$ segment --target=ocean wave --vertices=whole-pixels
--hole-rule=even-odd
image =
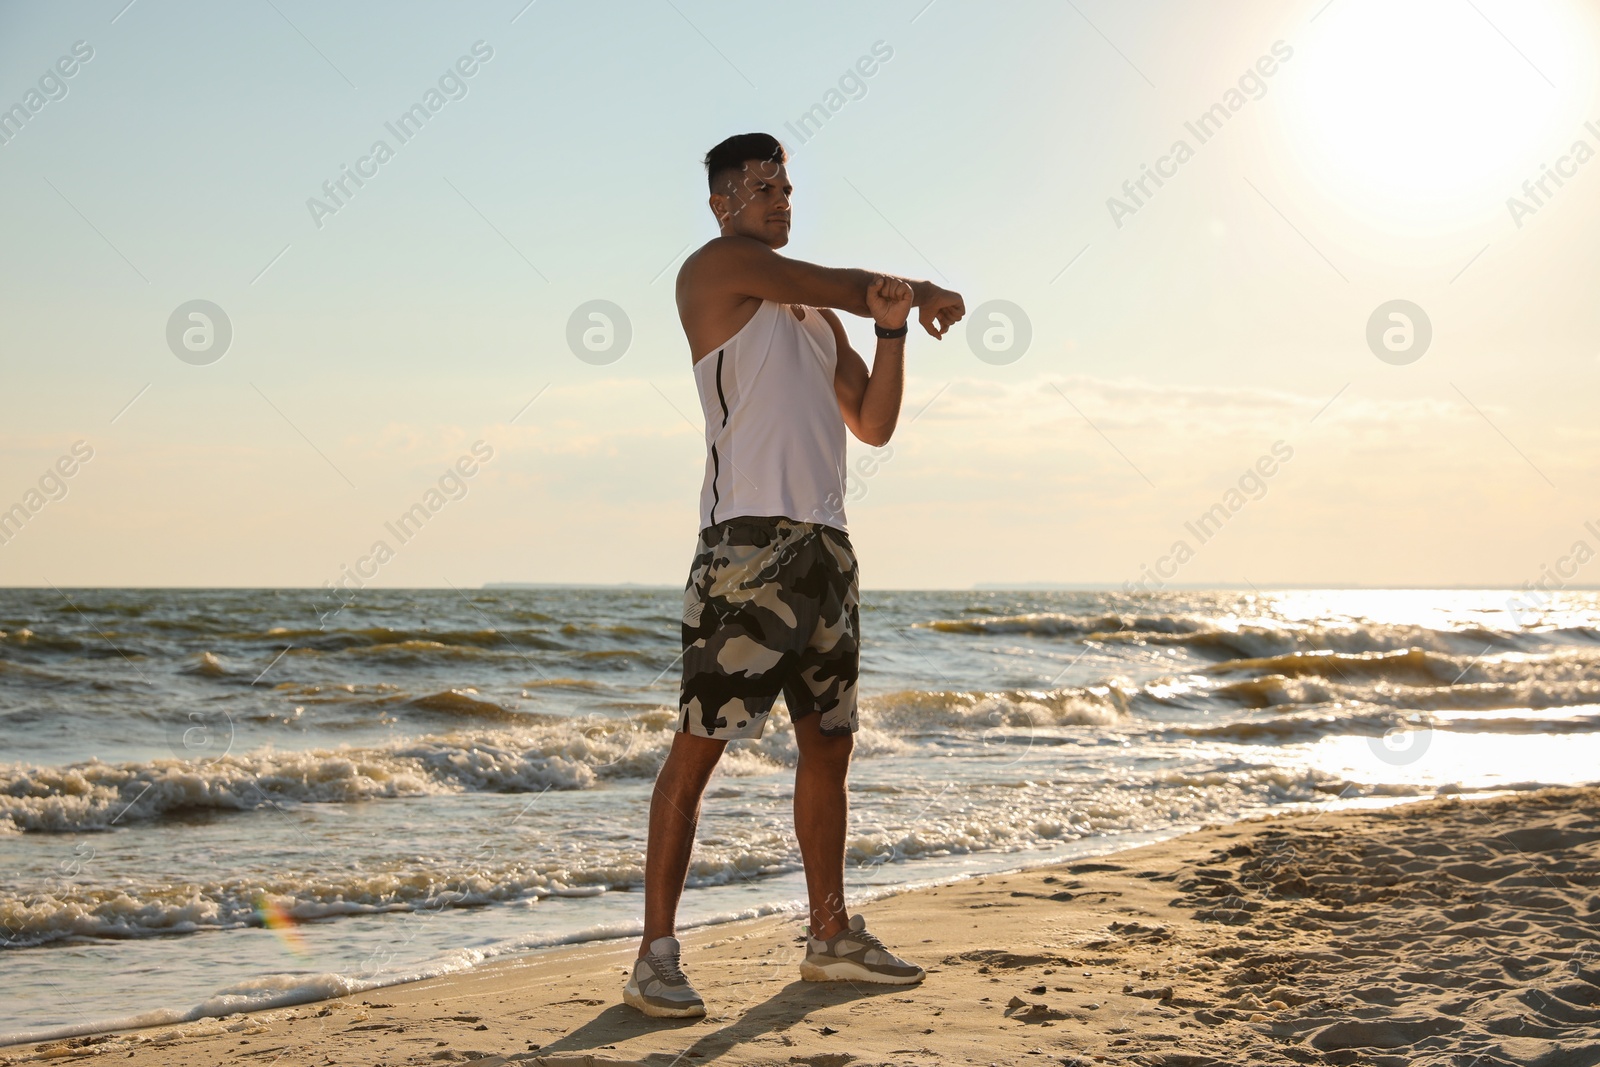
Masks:
[[[1367,625],[1302,627],[1242,625],[1235,628],[1213,627],[1186,633],[1156,633],[1133,631],[1088,634],[1085,639],[1112,644],[1183,646],[1205,655],[1225,660],[1260,659],[1324,652],[1343,655],[1405,652],[1409,651],[1477,655],[1492,649],[1512,650],[1521,647],[1519,636],[1475,627],[1461,630],[1439,630],[1416,626],[1371,624]]]
[[[1554,717],[1531,714],[1520,716],[1440,715],[1377,709],[1348,713],[1309,712],[1220,724],[1171,727],[1166,732],[1187,737],[1244,744],[1303,744],[1335,736],[1381,737],[1393,730],[1431,729],[1456,733],[1481,733],[1531,735],[1567,735],[1600,732],[1600,707],[1595,714],[1578,714]]]
[[[452,689],[412,699],[406,705],[417,709],[455,718],[475,718],[504,721],[532,718],[537,713],[520,713],[488,700],[482,699],[477,689],[468,687],[461,689]]]
[[[235,673],[228,669],[216,653],[206,651],[195,655],[183,666],[179,668],[179,673],[200,677],[213,678],[223,678]]]
[[[969,734],[995,727],[1026,727],[1113,726],[1129,721],[1129,695],[1118,684],[1088,687],[1070,687],[1047,690],[965,691],[901,691],[864,699],[858,712],[862,723],[897,732],[966,730]]]
[[[293,649],[289,655],[298,655],[308,651],[313,654],[329,654],[392,666],[435,663],[439,661],[473,661],[521,655],[529,648],[544,649],[559,647],[549,643],[534,645],[502,645],[499,649],[471,644],[448,643],[418,638],[394,642],[343,647],[329,653],[316,649]]]
[[[553,678],[539,678],[523,683],[522,689],[539,689],[568,690],[587,693],[607,690],[611,687],[600,681],[567,677],[557,677]]]
[[[544,872],[521,864],[477,865],[471,868],[401,867],[370,873],[345,870],[216,881],[137,885],[129,882],[104,888],[65,885],[24,895],[0,892],[0,922],[8,929],[8,943],[17,948],[73,939],[122,939],[263,926],[268,913],[299,923],[386,912],[425,912],[559,896],[590,896],[605,892],[614,884],[637,885],[644,874],[638,863],[596,867],[575,874],[565,869]]]
[[[1545,709],[1600,703],[1600,680],[1567,682],[1534,680],[1504,683],[1492,682],[1429,686],[1386,682],[1370,685],[1345,685],[1318,678],[1295,678],[1273,675],[1231,683],[1212,690],[1212,696],[1247,707],[1260,708],[1330,704],[1367,705],[1419,710],[1489,710],[1519,708]]]
[[[868,825],[855,830],[847,843],[847,863],[858,868],[907,859],[931,859],[978,852],[1023,852],[1093,837],[1193,826],[1224,816],[1284,804],[1314,804],[1357,793],[1342,778],[1316,769],[1278,767],[1229,759],[1136,778],[1109,777],[1105,781],[1083,783],[1063,793],[1041,789],[1033,779],[958,788],[926,786],[923,797],[907,798],[918,813],[912,826],[880,829]]]
[[[475,792],[537,792],[547,788],[588,789],[605,779],[654,779],[675,735],[676,709],[661,707],[622,717],[569,717],[510,711],[465,691],[446,691],[412,702],[440,715],[516,722],[517,726],[432,735],[368,747],[345,746],[294,751],[264,750],[202,762],[172,759],[116,764],[92,760],[63,767],[12,766],[0,769],[0,833],[93,831],[194,811],[247,812],[268,806],[301,803],[338,803]],[[732,743],[719,761],[719,772],[731,777],[760,775],[798,763],[791,721],[778,714],[760,739]],[[904,753],[908,744],[891,732],[864,723],[855,740],[855,752],[862,757]]]
[[[626,624],[580,623],[567,623],[561,626],[560,631],[564,636],[580,636],[597,635],[633,638],[661,638],[662,632]],[[677,637],[674,632],[668,637]]]
[[[640,662],[652,662],[656,657],[656,653],[629,649],[594,649],[576,652],[576,658],[590,663],[615,661]]]
[[[522,648],[549,649],[565,647],[553,638],[549,630],[542,627],[451,629],[370,627],[287,628],[275,627],[264,630],[240,630],[208,625],[196,630],[219,644],[264,645],[280,650],[288,647],[294,650],[327,653],[395,646],[444,647],[487,650],[501,648]],[[152,629],[170,628],[153,624]]]
[[[375,627],[345,629],[275,628],[264,631],[204,627],[194,630],[214,647],[231,647],[241,653],[256,656],[255,646],[265,646],[260,652],[270,656],[286,651],[291,655],[324,654],[401,658],[423,654],[439,657],[467,658],[476,655],[565,649],[570,646],[543,628],[455,630],[406,629]],[[111,654],[148,655],[140,646],[153,640],[165,649],[167,639],[155,636],[171,628],[152,625],[150,631],[135,632],[106,629],[82,636],[66,633],[40,633],[28,627],[0,632],[0,646],[35,652],[71,654]]]
[[[344,802],[462,792],[508,792],[590,788],[596,780],[595,763],[562,752],[595,747],[592,739],[579,732],[576,737],[547,734],[530,746],[515,736],[443,737],[405,741],[374,748],[317,749],[295,752],[265,751],[202,763],[172,759],[114,765],[93,760],[64,767],[15,767],[0,771],[0,832],[65,832],[109,829],[118,824],[154,819],[184,811],[251,811],[264,806],[288,803]]]
[[[1043,612],[985,617],[935,620],[914,624],[921,628],[952,634],[1058,636],[1103,644],[1173,646],[1188,648],[1200,654],[1222,659],[1274,657],[1300,652],[1326,651],[1351,654],[1416,650],[1438,653],[1479,655],[1488,650],[1541,649],[1564,644],[1592,644],[1600,635],[1588,627],[1545,628],[1506,632],[1475,625],[1446,630],[1408,624],[1363,623],[1298,625],[1287,623],[1231,623],[1189,614],[1136,615],[1109,613],[1086,615]]]
[[[334,704],[361,703],[382,704],[404,700],[404,691],[398,686],[388,683],[355,684],[351,683],[326,685],[289,682],[281,682],[272,687],[274,692],[306,704]]]
[[[76,680],[32,665],[0,659],[0,681],[9,684],[43,687],[56,687],[76,684]]]
[[[972,634],[1020,634],[1046,636],[1065,635],[1081,635],[1123,630],[1142,633],[1186,634],[1204,630],[1210,626],[1205,620],[1185,615],[1126,616],[1111,613],[1096,615],[1076,615],[1052,612],[1039,612],[1011,615],[996,615],[980,618],[934,620],[916,623],[916,627],[947,633]]]
[[[379,648],[411,645],[487,649],[514,647],[557,648],[561,645],[551,640],[546,630],[524,628],[509,630],[490,628],[463,630],[397,629],[384,627],[345,629],[272,630],[263,636],[276,643],[286,642],[320,651],[335,651],[360,648]]]
[[[1281,716],[1216,724],[1169,727],[1165,732],[1180,736],[1242,744],[1292,744],[1305,743],[1336,735],[1382,736],[1394,728],[1415,728],[1419,723],[1393,711],[1375,709],[1356,713],[1306,712]]]
[[[82,652],[86,642],[68,634],[40,634],[28,627],[23,627],[9,631],[0,630],[0,641],[16,648],[34,651],[65,652],[69,653]]]
[[[1227,760],[1219,762],[1156,772],[1151,779],[1158,786],[1172,789],[1195,790],[1206,794],[1229,793],[1242,797],[1258,797],[1271,804],[1316,802],[1334,797],[1345,798],[1372,795],[1394,795],[1386,785],[1351,783],[1340,777],[1318,769],[1269,765],[1241,760]],[[1419,786],[1407,784],[1396,787],[1402,795],[1419,795],[1427,790]]]
[[[1268,672],[1282,676],[1312,676],[1326,678],[1377,678],[1423,685],[1451,685],[1476,668],[1478,658],[1462,659],[1414,647],[1401,650],[1378,652],[1297,651],[1279,655],[1235,659],[1208,668],[1210,673]]]
[[[1256,677],[1224,681],[1205,695],[1252,707],[1355,701],[1389,706],[1434,709],[1456,708],[1551,707],[1589,703],[1600,699],[1600,651],[1565,650],[1545,655],[1513,653],[1492,657],[1453,655],[1411,649],[1384,653],[1297,652],[1288,655],[1234,660],[1208,667],[1203,674],[1226,679],[1245,673]]]

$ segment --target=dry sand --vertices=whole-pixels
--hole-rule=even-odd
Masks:
[[[1108,857],[906,893],[863,908],[877,934],[930,972],[924,984],[910,989],[803,983],[797,978],[802,939],[798,919],[772,917],[688,932],[684,964],[711,1011],[705,1020],[649,1021],[619,1001],[634,941],[575,947],[311,1006],[0,1050],[0,1064],[101,1055],[136,1065],[509,1064],[547,1065],[872,1064],[1329,1064],[1588,1067],[1600,1061],[1600,789],[1586,787],[1472,801],[1438,800],[1378,811],[1274,818],[1216,828]]]

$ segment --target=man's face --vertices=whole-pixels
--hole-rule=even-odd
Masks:
[[[773,248],[783,247],[788,241],[791,217],[790,197],[792,190],[784,165],[770,161],[749,160],[745,162],[742,172],[733,178],[731,185],[711,196],[711,206],[719,221],[723,233],[751,237]]]

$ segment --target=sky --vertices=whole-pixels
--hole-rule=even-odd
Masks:
[[[969,317],[942,339],[911,335],[905,416],[887,451],[852,444],[848,519],[867,588],[988,584],[1520,586],[1560,568],[1564,586],[1600,585],[1600,432],[1592,410],[1600,388],[1599,14],[1576,0],[1317,0],[1301,3],[887,1],[786,7],[692,0],[317,4],[300,0],[0,4],[0,194],[9,208],[0,254],[0,586],[323,586],[471,586],[500,581],[681,584],[693,553],[705,452],[698,401],[671,291],[678,263],[715,233],[700,158],[726,135],[765,129],[790,148],[795,218],[788,256],[933,280],[964,295]],[[870,323],[844,316],[856,349],[871,353]]]

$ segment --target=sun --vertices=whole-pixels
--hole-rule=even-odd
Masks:
[[[1284,140],[1300,170],[1344,210],[1390,230],[1435,230],[1448,228],[1497,209],[1546,163],[1569,151],[1575,139],[1589,135],[1584,128],[1594,91],[1594,19],[1569,0],[1333,0],[1307,27],[1279,97]]]

